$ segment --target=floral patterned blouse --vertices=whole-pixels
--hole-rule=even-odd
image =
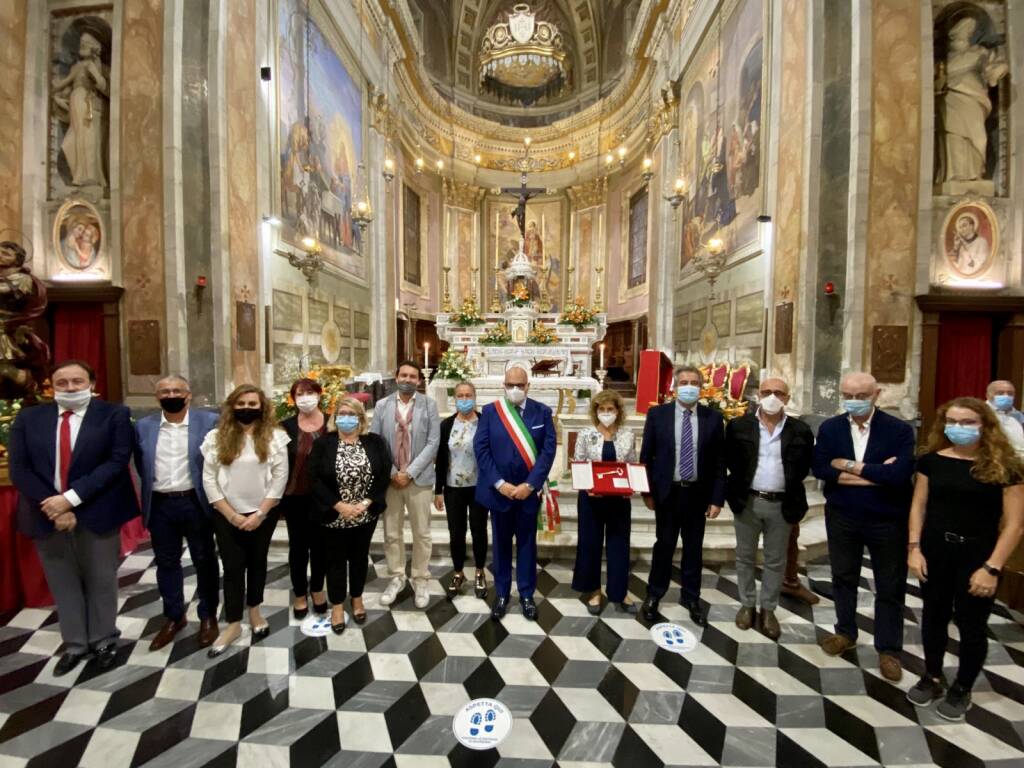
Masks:
[[[371,464],[362,443],[358,441],[351,444],[339,439],[335,467],[340,501],[347,504],[357,504],[367,498],[373,477]],[[348,528],[361,526],[370,520],[369,508],[355,518],[347,519],[339,516],[325,526],[333,528]]]
[[[448,443],[450,457],[447,480],[447,486],[452,487],[475,487],[477,483],[477,467],[473,444],[478,422],[478,418],[467,422],[457,417],[454,421]]]

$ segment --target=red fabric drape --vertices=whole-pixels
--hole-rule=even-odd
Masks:
[[[70,358],[83,360],[91,365],[96,372],[96,391],[104,398],[108,398],[107,384],[103,308],[102,303],[75,303],[56,304],[53,315],[53,343],[52,347],[53,361],[58,362]]]
[[[992,377],[992,342],[993,326],[991,317],[971,314],[951,313],[940,317],[939,342],[936,381],[936,406],[940,405],[956,397],[965,396],[984,397],[986,387]]]
[[[24,607],[39,607],[53,604],[53,599],[48,589],[39,559],[32,541],[16,530],[15,521],[17,493],[13,487],[3,485],[0,489],[0,612],[19,610]]]

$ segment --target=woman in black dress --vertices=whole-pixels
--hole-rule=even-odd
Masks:
[[[351,593],[353,619],[360,625],[367,619],[362,597],[368,566],[370,542],[377,520],[386,507],[385,494],[390,481],[392,458],[386,443],[380,436],[366,432],[367,420],[363,404],[351,397],[338,400],[328,426],[328,434],[315,442],[309,459],[310,479],[314,501],[313,520],[320,525],[317,534],[323,538],[326,555],[326,576],[329,599],[332,605],[331,624],[333,632],[340,635],[345,629],[344,600]]]
[[[908,569],[920,582],[923,601],[921,627],[926,673],[906,695],[912,703],[922,708],[941,698],[935,713],[948,720],[962,720],[971,704],[971,689],[984,664],[987,651],[986,627],[1001,571],[1024,531],[1024,473],[990,406],[976,398],[958,398],[939,408],[924,455],[919,459],[909,525]],[[942,666],[948,640],[948,623],[953,617],[959,630],[959,668],[953,684],[947,689]]]

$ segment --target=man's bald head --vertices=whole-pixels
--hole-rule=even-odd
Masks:
[[[840,386],[841,393],[844,399],[867,399],[864,395],[872,397],[880,391],[876,380],[869,372],[851,372],[844,375],[841,381]]]
[[[995,380],[990,383],[986,390],[986,397],[990,400],[997,395],[1008,395],[1015,398],[1015,388],[1012,382],[1005,380]]]
[[[761,381],[759,388],[759,393],[764,392],[771,394],[772,391],[781,391],[789,396],[790,390],[787,382],[780,377],[771,376]]]

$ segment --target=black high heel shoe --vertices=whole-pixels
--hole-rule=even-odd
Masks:
[[[326,601],[322,603],[313,602],[313,610],[315,614],[321,615],[327,612],[329,608],[329,603]]]
[[[367,618],[367,614],[364,608],[361,612],[356,612],[353,606],[352,616],[356,624],[362,625],[366,622]]]
[[[308,599],[307,601],[307,606],[303,608],[298,608],[293,605],[292,612],[295,619],[300,621],[307,616],[309,611],[308,606]]]

